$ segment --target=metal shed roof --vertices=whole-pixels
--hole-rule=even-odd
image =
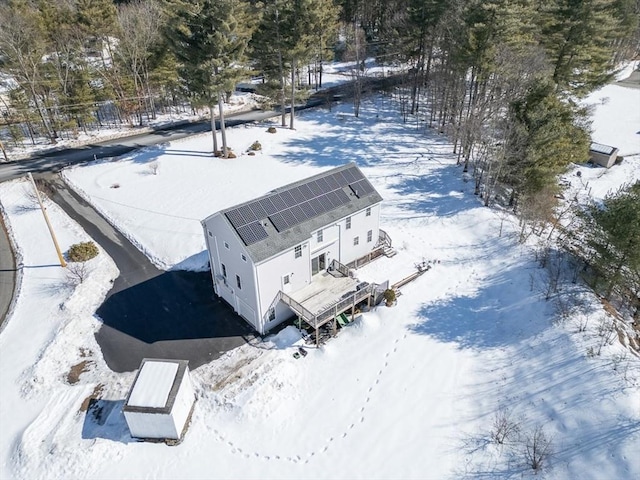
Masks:
[[[591,143],[590,148],[591,151],[598,153],[609,155],[613,154],[615,150],[617,150],[615,147],[601,144],[597,143]]]
[[[312,232],[382,201],[382,198],[353,161],[344,165],[294,183],[279,188],[263,196],[221,211],[213,215],[220,214],[236,233],[245,246],[254,263],[263,261],[308,239]]]
[[[137,374],[124,407],[124,411],[170,411],[181,381],[187,369],[188,361],[181,360],[148,359],[144,358]]]

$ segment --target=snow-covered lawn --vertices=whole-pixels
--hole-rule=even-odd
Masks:
[[[519,442],[500,447],[488,441],[495,413],[507,407],[525,436],[541,425],[554,447],[543,472],[551,479],[630,479],[640,477],[640,414],[638,402],[639,360],[617,342],[605,345],[600,356],[587,357],[587,348],[598,344],[597,325],[607,316],[593,296],[575,286],[566,286],[585,302],[581,311],[559,323],[553,301],[543,301],[544,272],[537,267],[529,246],[518,244],[513,218],[478,203],[471,183],[465,183],[447,140],[402,123],[388,97],[365,102],[360,119],[352,116],[349,104],[329,111],[306,111],[297,121],[297,129],[266,133],[267,124],[229,129],[229,142],[235,152],[243,152],[257,139],[263,147],[254,157],[244,154],[235,159],[211,158],[207,134],[65,172],[65,178],[127,234],[155,263],[165,268],[203,269],[207,261],[199,220],[215,211],[262,194],[275,187],[349,161],[356,161],[385,199],[381,222],[400,253],[363,267],[357,274],[364,280],[399,280],[415,271],[414,264],[427,260],[433,268],[404,288],[396,306],[369,311],[330,342],[301,359],[291,357],[300,335],[291,326],[261,345],[245,345],[192,372],[198,398],[190,428],[180,446],[135,442],[128,434],[121,408],[134,373],[116,374],[106,368],[92,333],[100,326],[93,313],[117,272],[103,252],[94,262],[91,278],[75,290],[63,287],[65,276],[59,267],[30,268],[56,262],[40,212],[23,208],[25,181],[0,185],[0,198],[24,261],[20,299],[0,338],[2,401],[0,405],[0,478],[292,478],[513,478],[532,475]],[[622,180],[640,179],[637,156],[607,172],[582,166],[592,189],[605,192]],[[86,235],[52,204],[49,209],[64,249]],[[101,416],[87,415],[80,406],[99,384]],[[67,385],[67,373],[84,359],[88,369],[74,386]],[[586,332],[576,331],[588,316]]]

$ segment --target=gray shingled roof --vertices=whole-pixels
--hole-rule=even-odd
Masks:
[[[310,238],[312,232],[382,201],[382,198],[360,171],[354,162],[347,164],[308,178],[276,189],[263,196],[219,212],[246,247],[254,263],[259,263],[279,253],[302,243]],[[261,205],[270,209],[268,213]],[[288,216],[281,213],[291,212]]]

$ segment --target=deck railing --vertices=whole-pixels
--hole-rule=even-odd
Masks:
[[[345,265],[334,259],[330,262],[329,271],[330,273],[335,272],[339,272],[342,276],[347,277],[349,276],[349,268]]]
[[[379,230],[379,236],[377,245],[380,246],[391,248],[392,246],[392,242],[391,238],[384,230],[380,229]]]

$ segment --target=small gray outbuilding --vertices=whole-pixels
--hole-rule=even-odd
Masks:
[[[145,359],[142,363],[127,397],[123,412],[132,437],[147,439],[164,439],[177,440],[181,439],[195,402],[195,394],[190,378],[187,360]]]
[[[597,143],[591,143],[589,153],[590,157],[590,161],[595,164],[600,165],[606,168],[610,168],[615,162],[617,158],[618,151],[617,147],[609,146]]]

